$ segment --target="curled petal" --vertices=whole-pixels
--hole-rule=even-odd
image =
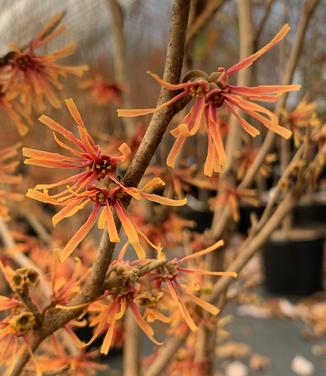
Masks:
[[[186,256],[182,258],[178,261],[179,263],[183,262],[188,261],[195,258],[200,257],[209,253],[223,246],[224,245],[224,241],[223,240],[219,240],[211,246],[195,253]]]
[[[143,198],[144,198],[150,201],[164,205],[173,206],[182,206],[186,204],[187,202],[187,198],[179,199],[173,199],[165,197],[160,196],[155,194],[145,193],[142,192],[141,194]]]
[[[95,205],[91,214],[87,220],[81,227],[74,235],[67,244],[63,250],[60,255],[60,261],[63,262],[76,248],[79,244],[87,235],[91,229],[93,227],[100,208],[98,205]]]
[[[226,101],[225,100],[225,104],[234,115],[236,116],[244,130],[248,133],[253,137],[255,137],[259,135],[260,133],[261,132],[254,127],[237,113],[235,109]]]
[[[57,132],[73,143],[77,146],[81,148],[82,148],[82,143],[73,134],[58,123],[56,121],[45,115],[42,115],[39,119],[39,121],[46,125],[51,129],[56,132]]]
[[[148,70],[147,73],[163,87],[171,91],[176,90],[184,89],[192,87],[195,84],[192,82],[183,83],[177,84],[172,84],[162,79],[156,74],[153,73]]]
[[[209,312],[213,315],[217,315],[220,311],[219,309],[211,304],[200,298],[188,292],[184,294],[192,301],[204,309]]]
[[[276,94],[280,95],[287,92],[300,90],[301,86],[302,85],[293,84],[295,85],[263,85],[251,87],[245,86],[238,86],[228,85],[228,88],[230,88],[232,93],[237,94],[244,96],[261,95],[269,95]]]
[[[131,151],[129,147],[126,143],[124,143],[120,145],[119,150],[121,152],[121,156],[117,156],[111,157],[112,160],[116,162],[119,161],[123,162],[123,161],[127,160],[127,159],[131,153]]]
[[[111,345],[114,332],[115,324],[115,319],[110,325],[108,330],[104,338],[103,342],[101,346],[100,352],[103,354],[107,355],[109,351]]]
[[[121,203],[117,202],[114,205],[115,210],[129,241],[131,243],[135,250],[139,259],[144,259],[145,257],[145,252],[143,248],[140,243],[137,231],[136,231],[134,226],[124,209],[120,204]]]
[[[158,177],[156,177],[152,179],[143,186],[142,191],[150,191],[159,186],[160,187],[161,187],[165,186],[165,182],[160,178]]]
[[[172,168],[176,167],[175,166],[176,160],[181,151],[183,145],[187,138],[190,134],[189,129],[187,124],[180,124],[179,126],[170,132],[175,138],[176,136],[176,140],[167,158],[167,165]]]
[[[154,337],[154,332],[151,326],[144,320],[139,311],[135,303],[133,301],[129,303],[129,306],[132,311],[134,317],[136,321],[139,326],[152,342],[153,342],[157,345],[162,345],[162,343],[157,341]]]
[[[55,227],[57,223],[58,223],[65,218],[71,217],[72,216],[82,209],[90,202],[89,200],[85,200],[83,203],[81,198],[80,200],[75,200],[71,202],[71,203],[67,205],[61,210],[56,214],[52,217],[52,222]]]
[[[170,100],[155,108],[143,109],[118,109],[117,111],[118,117],[133,117],[145,115],[154,113],[159,111],[166,107],[167,107],[185,96],[188,95],[187,92],[183,92],[175,96]]]
[[[172,282],[171,281],[167,281],[168,288],[172,298],[178,306],[185,320],[189,327],[192,331],[197,331],[198,329],[191,316],[190,315],[188,310],[181,299],[178,295]]]
[[[59,204],[56,200],[52,198],[45,192],[40,192],[34,189],[28,189],[27,193],[26,194],[27,197],[31,198],[44,203],[47,203],[55,205],[59,205]]]
[[[284,38],[290,30],[290,26],[286,23],[281,29],[274,37],[273,39],[262,48],[255,53],[244,59],[239,62],[231,67],[226,71],[228,75],[231,75],[237,72],[250,66],[259,58],[264,54],[267,52]]]

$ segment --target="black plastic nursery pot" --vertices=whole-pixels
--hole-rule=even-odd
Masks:
[[[254,213],[259,219],[262,214],[266,206],[266,205],[262,203],[258,206],[253,206],[241,204],[240,207],[240,219],[238,223],[238,231],[243,234],[247,234],[251,226],[251,214]]]
[[[276,231],[270,240],[263,249],[263,262],[265,274],[265,285],[268,292],[279,295],[307,295],[322,290],[323,284],[323,257],[324,235],[318,230],[298,228],[293,230],[285,237],[281,231]]]
[[[322,223],[326,224],[326,200],[315,200],[311,202],[304,202],[300,203],[294,210],[293,218],[295,225],[300,226],[305,226],[318,223],[322,224]]]
[[[213,218],[213,213],[207,210],[201,211],[197,211],[189,209],[186,213],[185,215],[185,219],[195,221],[196,225],[196,227],[192,229],[197,232],[202,233],[207,229],[211,227],[212,222]]]

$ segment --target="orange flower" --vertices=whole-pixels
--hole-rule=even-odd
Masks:
[[[306,98],[303,98],[295,108],[291,112],[283,111],[284,119],[288,123],[294,134],[294,142],[297,147],[302,141],[303,141],[307,127],[316,127],[320,126],[320,121],[318,117],[316,112],[317,106],[316,102],[308,102]]]
[[[153,223],[148,223],[145,219],[138,216],[139,220],[138,222],[141,226],[144,232],[148,238],[153,239],[153,242],[157,244],[162,244],[162,246],[173,249],[182,243],[182,237],[183,231],[187,228],[191,228],[195,227],[195,222],[189,219],[183,218],[176,213],[172,211],[161,221],[157,224],[154,217]]]
[[[58,252],[54,251],[52,267],[52,274],[51,283],[52,291],[51,302],[55,302],[57,304],[66,304],[72,299],[74,295],[80,291],[80,287],[82,282],[87,278],[88,274],[88,269],[84,266],[79,258],[75,258],[74,263],[58,264],[59,256]]]
[[[67,355],[63,349],[62,344],[57,341],[52,340],[51,346],[55,352],[55,354],[51,354],[51,356],[46,356],[42,355],[37,357],[39,368],[41,372],[45,375],[49,374],[62,375],[66,375],[71,374],[75,376],[85,376],[86,373],[89,376],[95,376],[99,371],[103,371],[107,369],[107,365],[102,364],[98,363],[93,360],[95,358],[99,355],[97,351],[88,352],[82,351],[76,354],[71,355]],[[51,358],[56,355],[55,359]]]
[[[159,246],[155,246],[144,234],[133,221],[124,208],[124,202],[132,197],[137,200],[144,199],[161,204],[175,206],[180,206],[186,204],[186,199],[179,200],[175,200],[149,193],[154,187],[164,185],[164,182],[158,178],[154,178],[141,189],[130,187],[126,187],[118,180],[112,176],[111,179],[115,182],[106,187],[100,187],[90,186],[83,192],[79,193],[73,192],[67,197],[51,197],[45,191],[41,192],[35,189],[29,189],[26,196],[45,203],[62,206],[64,207],[53,217],[53,224],[55,225],[63,219],[73,215],[90,203],[93,203],[93,208],[91,213],[87,220],[73,236],[61,253],[61,260],[64,260],[71,254],[90,231],[96,222],[98,215],[98,228],[102,229],[107,228],[109,236],[111,242],[119,242],[120,240],[116,227],[112,211],[113,208],[122,225],[128,239],[136,251],[139,258],[145,258],[145,252],[140,242],[139,235],[149,243],[154,249],[159,249]]]
[[[126,160],[130,152],[129,147],[124,143],[119,148],[121,156],[110,156],[102,154],[100,147],[96,145],[94,141],[87,131],[81,116],[73,100],[66,98],[65,103],[71,115],[76,122],[79,133],[79,138],[65,128],[54,120],[43,114],[39,120],[44,124],[54,131],[54,139],[58,145],[72,154],[74,156],[68,156],[61,154],[27,148],[23,148],[23,155],[28,158],[24,163],[30,165],[34,165],[49,168],[80,169],[84,170],[68,178],[52,184],[41,184],[36,186],[35,189],[47,190],[64,186],[64,190],[52,197],[61,199],[66,195],[65,199],[75,196],[73,192],[79,192],[87,186],[95,181],[99,181],[103,179],[107,176],[113,176],[116,170],[117,164]],[[65,138],[67,143],[58,138],[57,134]],[[71,185],[66,188],[67,184]]]
[[[195,253],[188,255],[178,260],[175,258],[168,262],[164,267],[164,271],[153,278],[158,281],[158,287],[160,287],[161,282],[166,282],[171,297],[177,305],[187,324],[192,331],[196,331],[197,327],[189,313],[184,301],[184,298],[198,305],[212,314],[216,316],[219,312],[219,309],[202,299],[192,293],[192,290],[181,280],[185,275],[190,274],[205,275],[220,276],[224,275],[232,277],[236,277],[238,273],[232,272],[219,272],[188,268],[183,267],[181,264],[205,255],[213,251],[222,246],[225,243],[221,240],[211,246]]]
[[[59,25],[63,16],[63,12],[52,18],[43,30],[31,41],[27,47],[20,48],[14,45],[10,54],[7,59],[8,63],[6,69],[10,68],[10,77],[5,89],[19,94],[21,102],[27,115],[31,114],[32,106],[37,112],[41,111],[45,108],[44,100],[45,97],[54,108],[60,108],[61,104],[57,97],[55,90],[61,90],[64,86],[60,83],[59,78],[72,74],[80,77],[88,68],[84,66],[77,67],[61,65],[56,63],[57,60],[72,54],[75,49],[75,44],[72,43],[67,46],[48,55],[41,55],[36,53],[36,50],[46,45],[64,31],[64,27]]]
[[[22,145],[18,143],[10,147],[5,148],[0,151],[0,179],[1,183],[11,185],[15,185],[21,183],[21,176],[16,176],[12,175],[16,168],[19,163],[17,160],[12,160],[17,154],[17,149]],[[8,217],[8,209],[6,205],[7,200],[19,201],[23,199],[23,195],[16,193],[6,191],[0,188],[0,217],[7,219]]]
[[[185,197],[185,192],[191,191],[191,187],[195,187],[199,188],[212,190],[216,190],[216,185],[212,181],[194,176],[197,169],[195,165],[188,167],[183,166],[179,168],[172,169],[168,167],[164,167],[152,165],[147,168],[145,179],[149,176],[155,175],[156,176],[160,176],[166,184],[166,195],[172,198],[175,194],[179,199]]]
[[[189,94],[195,98],[194,104],[179,126],[170,132],[177,139],[168,156],[167,163],[170,167],[174,167],[177,158],[186,139],[196,134],[200,127],[202,118],[204,115],[208,137],[208,151],[204,169],[205,175],[210,176],[215,172],[221,172],[226,162],[226,158],[220,129],[221,121],[217,111],[223,106],[236,116],[244,130],[255,138],[260,132],[248,122],[237,112],[236,108],[240,109],[269,129],[285,138],[291,137],[291,131],[279,125],[276,115],[264,107],[251,101],[276,102],[279,96],[289,91],[301,89],[299,85],[273,85],[250,87],[229,85],[228,80],[233,74],[252,65],[255,61],[283,39],[290,29],[289,25],[284,25],[280,31],[271,41],[258,51],[228,69],[220,67],[209,76],[204,73],[189,72],[188,77],[193,80],[179,84],[171,84],[160,79],[157,75],[150,73],[159,84],[169,90],[183,90],[169,101],[156,108],[131,110],[125,109],[118,110],[118,116],[138,116],[157,112]]]
[[[102,105],[106,105],[111,102],[117,105],[121,103],[122,97],[122,89],[117,84],[113,83],[109,83],[105,81],[101,75],[97,74],[94,78],[81,81],[79,87],[81,88],[90,89],[90,94],[97,104]]]
[[[237,153],[238,164],[237,171],[237,179],[242,179],[248,169],[254,161],[259,151],[259,148],[253,148],[249,143],[245,142]],[[277,159],[276,154],[270,152],[266,157],[259,169],[259,174],[264,177],[268,177],[272,172],[273,164]]]
[[[222,188],[222,192],[216,197],[209,199],[209,203],[212,210],[215,210],[218,206],[228,205],[232,218],[234,222],[239,222],[240,218],[239,203],[240,200],[251,205],[256,206],[258,205],[258,201],[255,189],[237,188],[225,182],[224,181]]]
[[[0,341],[1,345],[0,354],[0,364],[8,367],[6,374],[10,374],[18,351],[18,347],[22,339],[27,349],[31,353],[31,358],[38,371],[38,367],[33,356],[30,345],[29,336],[29,332],[36,326],[36,320],[34,314],[24,310],[23,305],[19,300],[13,297],[9,298],[8,297],[0,296],[0,311],[10,310],[9,314],[0,322]],[[13,292],[15,290],[12,278],[15,271],[8,266],[4,266],[0,261],[0,269]]]
[[[104,354],[108,354],[113,338],[116,322],[124,317],[126,311],[129,307],[137,323],[144,332],[155,344],[160,345],[154,338],[154,332],[150,325],[143,318],[136,303],[136,299],[138,292],[138,279],[134,271],[134,266],[141,266],[143,260],[138,260],[131,262],[123,260],[128,243],[121,249],[118,257],[111,263],[108,275],[114,275],[114,278],[121,278],[120,282],[116,287],[106,291],[101,300],[90,304],[87,311],[92,314],[96,313],[95,317],[91,319],[90,326],[96,327],[93,335],[89,342],[84,346],[89,346],[97,338],[106,331],[106,333],[100,351]],[[65,309],[72,309],[75,307],[59,307]]]

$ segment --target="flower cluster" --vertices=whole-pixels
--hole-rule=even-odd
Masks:
[[[170,132],[176,139],[167,159],[167,164],[171,167],[175,166],[176,160],[186,139],[198,133],[204,115],[208,139],[208,150],[204,168],[205,175],[210,176],[215,172],[221,172],[226,162],[226,156],[220,131],[221,123],[219,116],[219,109],[223,107],[227,109],[236,116],[244,130],[254,138],[261,133],[246,120],[237,110],[241,110],[274,132],[285,138],[289,138],[292,133],[288,129],[279,125],[277,117],[269,110],[254,102],[276,102],[283,93],[300,89],[300,85],[273,85],[252,87],[231,85],[228,80],[237,72],[250,66],[259,58],[283,39],[290,29],[289,25],[284,25],[277,35],[267,44],[257,52],[227,69],[220,67],[209,76],[199,71],[190,71],[184,78],[184,83],[172,84],[160,79],[157,75],[150,73],[153,78],[163,87],[169,90],[182,91],[167,102],[156,108],[146,109],[118,109],[118,116],[130,117],[150,114],[158,111],[189,95],[195,99],[194,104],[179,126]]]
[[[53,218],[54,226],[63,219],[73,215],[90,204],[93,208],[87,220],[73,236],[63,250],[60,258],[64,260],[71,254],[90,231],[98,218],[98,228],[107,228],[110,240],[118,243],[120,240],[113,216],[112,209],[118,217],[127,236],[140,258],[145,258],[145,252],[140,242],[139,235],[155,248],[160,248],[150,242],[129,216],[124,207],[125,203],[131,198],[138,200],[145,199],[157,203],[167,205],[178,206],[186,204],[186,199],[175,200],[159,196],[149,192],[156,187],[165,184],[160,178],[154,178],[144,185],[142,189],[125,186],[116,175],[117,165],[125,160],[130,153],[130,148],[124,143],[119,148],[121,155],[117,156],[103,155],[100,148],[94,141],[87,131],[81,116],[75,104],[72,99],[66,99],[66,104],[71,115],[76,122],[79,133],[79,138],[52,119],[44,115],[39,120],[54,131],[54,138],[58,145],[72,154],[71,156],[27,148],[23,149],[26,164],[50,168],[77,169],[82,171],[56,183],[38,185],[33,189],[28,189],[27,196],[42,202],[63,207]],[[47,190],[60,187],[68,185],[65,189],[56,194],[50,195]],[[65,142],[61,140],[56,133],[65,138]]]
[[[31,356],[31,362],[27,364],[27,369],[39,375],[55,370],[57,374],[64,374],[65,370],[69,369],[76,375],[84,375],[84,366],[88,369],[89,375],[95,375],[96,371],[107,367],[93,362],[96,355],[94,352],[86,353],[82,350],[77,352],[77,348],[83,345],[74,332],[75,327],[85,326],[86,320],[73,320],[63,328],[71,342],[77,346],[73,354],[68,351],[66,341],[62,342],[62,334],[53,334],[48,340],[43,343],[39,354],[32,354],[30,337],[33,330],[38,328],[41,323],[42,317],[38,312],[39,308],[47,309],[58,304],[68,304],[80,289],[80,285],[87,275],[87,268],[78,258],[75,262],[71,259],[64,264],[58,263],[58,255],[55,251],[52,257],[46,257],[40,269],[42,273],[52,269],[52,278],[43,275],[42,284],[42,289],[49,294],[41,295],[36,287],[39,280],[39,275],[35,270],[28,268],[13,269],[9,266],[0,262],[0,269],[6,281],[12,292],[9,297],[0,296],[0,309],[2,316],[0,323],[0,340],[2,347],[0,354],[0,365],[5,367],[9,375],[22,346],[26,346]],[[26,235],[25,242],[33,241]]]
[[[110,83],[105,81],[101,75],[98,74],[93,78],[82,80],[79,86],[81,88],[88,89],[92,98],[97,104],[102,106],[106,105],[111,102],[117,105],[121,103],[122,97],[122,88],[114,83]]]
[[[223,241],[220,241],[205,249],[178,259],[167,260],[162,254],[157,260],[151,259],[128,261],[124,259],[128,243],[123,247],[118,256],[110,265],[105,284],[106,290],[100,299],[88,305],[87,310],[90,316],[90,326],[95,327],[92,339],[84,346],[89,346],[97,338],[105,333],[101,349],[102,353],[107,354],[111,345],[116,322],[124,316],[127,309],[131,310],[136,321],[145,334],[156,344],[160,344],[154,337],[154,332],[149,323],[158,320],[164,323],[168,323],[172,320],[160,310],[166,310],[168,306],[178,309],[191,330],[196,332],[197,326],[190,313],[190,308],[194,303],[215,316],[220,312],[216,307],[199,297],[193,290],[187,277],[194,275],[204,275],[237,277],[235,272],[211,272],[200,269],[184,267],[184,263],[193,261],[215,250],[223,245]],[[75,309],[80,307],[58,305],[57,307],[63,309]]]
[[[210,208],[214,211],[218,208],[227,205],[230,211],[231,215],[234,222],[239,222],[240,218],[240,214],[239,201],[246,203],[255,207],[258,206],[259,200],[258,202],[256,190],[252,189],[244,188],[239,188],[235,187],[228,183],[224,182],[221,185],[221,194],[216,197],[209,199]]]

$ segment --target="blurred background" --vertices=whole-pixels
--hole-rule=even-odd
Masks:
[[[72,96],[77,104],[89,131],[102,146],[109,149],[110,142],[122,143],[131,128],[116,116],[116,109],[121,106],[143,108],[155,106],[160,87],[145,72],[149,70],[162,76],[167,43],[171,4],[171,0],[118,0],[118,14],[113,14],[107,0],[1,0],[0,27],[0,56],[6,55],[12,42],[21,47],[30,42],[55,13],[66,12],[63,21],[67,31],[41,49],[43,54],[47,54],[66,45],[67,41],[76,42],[77,48],[73,55],[63,59],[65,65],[88,65],[89,69],[82,78],[68,77],[64,80],[64,89],[58,93],[59,100]],[[262,254],[255,257],[243,272],[246,287],[240,294],[241,285],[237,285],[231,303],[223,313],[224,323],[221,342],[216,351],[216,376],[241,376],[262,374],[267,376],[326,375],[326,304],[323,289],[325,285],[324,246],[326,215],[325,172],[319,182],[317,190],[306,197],[295,210],[293,217],[293,227],[307,231],[318,229],[318,235],[309,233],[303,241],[294,237],[300,244],[281,244],[284,248],[274,251],[275,244],[269,243]],[[251,71],[251,86],[262,84],[275,84],[281,82],[305,1],[301,0],[251,0],[251,19],[255,37],[253,41],[255,51],[271,39],[284,23],[289,23],[292,29],[286,39],[257,62]],[[212,72],[218,67],[228,67],[239,61],[238,1],[194,0],[192,9],[199,14],[211,2],[219,5],[208,23],[187,45],[184,71],[194,68]],[[303,85],[303,90],[291,94],[285,111],[290,115],[302,100],[313,104],[313,110],[305,121],[309,123],[312,117],[317,118],[320,125],[325,124],[326,114],[326,0],[320,0],[307,29],[299,62],[295,71],[293,82]],[[234,235],[229,254],[230,259],[250,227],[250,213],[260,214],[265,206],[265,199],[282,172],[278,161],[272,163],[270,174],[257,182],[260,203],[255,207],[245,204],[240,205],[241,220],[232,228]],[[194,187],[187,193],[189,204],[181,214],[187,219],[197,221],[195,230],[201,233],[211,225],[212,211],[207,202],[213,195],[210,190]],[[24,138],[25,145],[46,150],[55,150],[48,130],[38,124],[37,119],[40,113],[34,112],[30,131]],[[81,82],[99,75],[113,88],[116,96],[103,103],[99,102]],[[199,165],[203,160],[202,150],[206,150],[206,135],[200,134],[185,148],[183,156],[187,166],[191,165],[191,155]],[[57,181],[56,175],[33,167],[28,170],[28,176],[17,190],[21,192],[41,181]],[[114,29],[118,18],[121,23],[124,41],[125,71],[119,76],[116,63],[117,53]],[[20,139],[6,114],[1,112],[0,148]],[[279,258],[288,251],[302,247],[302,263],[295,269],[292,262],[298,254],[289,253],[282,262],[291,264],[284,271],[288,278],[282,286]],[[136,149],[150,120],[146,117],[132,121],[131,137]],[[121,352],[118,346],[107,359],[111,370],[99,374],[120,375],[122,369]],[[167,135],[152,163],[163,165],[171,147],[173,138]],[[65,124],[72,124],[65,108],[55,109],[48,106],[44,113]],[[151,344],[144,338],[142,352],[148,356],[152,349]],[[57,237],[67,238],[66,228],[61,227],[54,230]],[[80,226],[81,218],[68,224],[74,230]],[[259,147],[266,132],[262,130],[262,136],[251,145]],[[49,215],[42,217],[46,228],[51,228]],[[181,115],[177,115],[170,125],[171,130],[177,125]],[[35,203],[27,202],[26,209],[37,211]],[[273,153],[279,154],[280,146],[279,139]],[[317,258],[309,264],[311,257],[314,248]],[[27,175],[26,167],[21,167],[21,172]],[[310,239],[315,243],[302,244]],[[225,113],[225,124],[229,120]]]

